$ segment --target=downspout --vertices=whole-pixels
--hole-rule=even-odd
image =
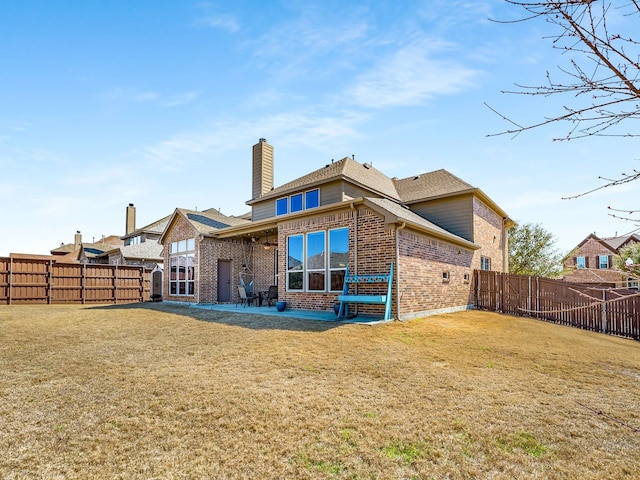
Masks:
[[[406,227],[406,222],[401,222],[400,226],[396,227],[396,237],[395,241],[396,245],[395,259],[396,291],[396,305],[397,317],[400,321],[400,286],[399,282],[400,274],[400,269],[399,254],[400,256],[399,247],[399,231]]]
[[[354,267],[353,274],[357,275],[358,271],[358,209],[355,207],[354,202],[350,202],[350,207],[354,212]],[[356,286],[357,289],[357,283]]]
[[[503,272],[508,274],[509,270],[509,258],[508,254],[509,246],[509,229],[506,225],[507,221],[506,217],[503,221],[503,229],[502,233],[503,239],[502,251],[503,257]]]
[[[196,279],[198,287],[196,291],[196,304],[200,304],[201,283],[200,282],[201,260],[202,257],[201,252],[201,244],[204,239],[204,235],[200,234],[198,237],[197,260]]]

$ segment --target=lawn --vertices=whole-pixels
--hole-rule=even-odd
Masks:
[[[625,479],[640,478],[640,343],[528,319],[472,311],[373,326],[326,323],[227,313],[162,304],[137,304],[126,306],[0,306],[0,478],[5,479]]]

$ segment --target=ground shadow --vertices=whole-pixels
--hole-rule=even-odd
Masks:
[[[285,315],[277,316],[261,314],[257,312],[240,309],[235,312],[193,307],[185,305],[151,302],[94,306],[90,309],[127,310],[143,309],[189,317],[201,321],[241,327],[256,330],[280,330],[314,332],[323,332],[347,325],[341,322],[332,322],[290,317]]]

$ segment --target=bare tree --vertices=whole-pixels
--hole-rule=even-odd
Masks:
[[[553,140],[564,140],[592,136],[613,136],[632,137],[640,134],[632,130],[624,131],[620,123],[628,119],[640,119],[640,42],[633,35],[640,36],[640,0],[624,0],[612,1],[588,0],[536,1],[504,0],[523,9],[524,16],[518,20],[502,22],[509,23],[543,20],[557,27],[557,33],[551,36],[553,48],[561,50],[567,58],[567,65],[558,66],[559,73],[553,76],[547,71],[546,84],[537,86],[516,85],[518,90],[502,92],[522,95],[547,96],[558,94],[569,94],[573,99],[563,107],[563,111],[532,124],[524,125],[486,105],[514,127],[494,135],[515,134],[556,122],[567,122],[571,125],[567,134]]]

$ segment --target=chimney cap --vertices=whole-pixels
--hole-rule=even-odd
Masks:
[[[262,143],[268,141],[264,138],[260,138],[259,141],[259,143]]]
[[[135,205],[133,203],[129,203],[129,206],[132,207]]]

